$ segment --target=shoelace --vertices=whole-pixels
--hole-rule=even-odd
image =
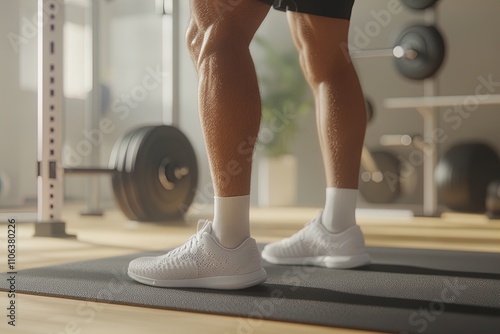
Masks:
[[[209,221],[203,220],[199,220],[198,222],[197,229],[197,233],[193,235],[181,246],[171,251],[169,255],[167,252],[166,256],[171,255],[175,255],[179,253],[188,249],[190,254],[195,254],[198,250],[198,244],[201,238],[201,234],[200,232],[205,226],[208,222]]]

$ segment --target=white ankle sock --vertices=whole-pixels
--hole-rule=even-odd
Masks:
[[[245,196],[225,197],[214,197],[214,212],[213,231],[215,236],[221,244],[223,246],[227,248],[235,248],[241,245],[242,242],[250,236],[249,219],[250,195]]]
[[[357,197],[358,189],[347,189],[328,187],[326,190],[326,199],[324,211],[323,210],[321,221],[327,230],[333,233],[338,233],[342,232],[356,224],[355,215],[355,211],[357,203]]]

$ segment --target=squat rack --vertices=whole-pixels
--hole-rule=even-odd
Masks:
[[[63,179],[62,156],[63,124],[64,95],[63,88],[63,48],[64,0],[38,0],[38,131],[38,197],[37,223],[35,225],[35,236],[49,236],[68,237],[65,231],[65,224],[61,219],[61,213],[63,202]]]
[[[63,63],[63,38],[65,7],[65,0],[38,0],[38,103],[37,110],[38,118],[37,136],[38,140],[37,159],[37,220],[35,224],[35,236],[50,237],[76,237],[65,232],[65,224],[62,220],[61,214],[64,200],[64,185],[63,181],[65,169],[62,163],[63,126],[64,108]],[[177,53],[179,40],[178,33],[178,19],[179,3],[174,0],[155,0],[156,13],[162,14],[162,69],[173,75],[163,76],[162,88],[163,104],[162,112],[164,124],[176,125],[179,121],[178,94],[178,61]],[[89,109],[99,108],[100,98],[98,56],[96,44],[97,38],[98,0],[91,0],[92,21],[88,21],[92,26],[93,45],[92,50],[92,91],[89,95],[91,101]],[[92,214],[99,214],[99,184],[97,179],[88,184],[86,191],[86,212]],[[95,122],[94,115],[86,115],[86,127],[92,127]],[[97,156],[95,151],[90,163],[97,163]],[[88,169],[82,168],[81,170],[92,174],[92,168]]]

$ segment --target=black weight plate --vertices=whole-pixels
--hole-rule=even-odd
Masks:
[[[487,188],[492,181],[500,179],[500,160],[497,154],[493,148],[487,144],[481,143],[466,143],[456,145],[451,148],[442,156],[437,165],[435,171],[435,178],[440,202],[452,210],[462,212],[483,213],[486,209],[486,204]]]
[[[126,173],[130,176],[130,187],[137,195],[141,208],[145,211],[148,221],[166,221],[182,217],[191,204],[195,196],[198,179],[198,170],[195,152],[186,136],[179,130],[170,126],[157,126],[149,129],[138,147],[135,143],[127,155]],[[173,162],[176,166],[189,168],[189,174],[177,182],[173,190],[166,190],[160,182],[159,173],[160,166],[166,158]]]
[[[129,132],[120,140],[116,142],[111,152],[109,164],[109,168],[117,171],[112,175],[112,186],[116,202],[118,206],[127,218],[131,220],[137,220],[138,218],[130,208],[129,202],[126,195],[124,184],[124,175],[122,172],[128,146],[133,135],[133,132]]]
[[[431,7],[435,5],[438,1],[439,0],[401,0],[402,4],[411,9],[418,10],[423,10]]]
[[[135,181],[131,185],[139,195],[139,200],[146,213],[148,221],[165,221],[171,219],[179,218],[191,204],[195,194],[197,182],[197,166],[193,148],[185,136],[176,128],[165,126],[159,126],[152,129],[147,134],[138,149],[127,157],[128,164],[126,168],[130,175]],[[176,187],[172,190],[166,190],[161,184],[159,177],[159,168],[163,160],[168,158],[179,166],[187,166],[190,170],[189,175],[176,183]]]
[[[134,214],[137,221],[147,221],[147,215],[143,207],[140,202],[139,197],[144,195],[137,192],[137,189],[131,184],[137,181],[132,176],[130,172],[131,170],[131,161],[136,158],[136,153],[144,140],[146,134],[154,128],[153,126],[144,126],[136,129],[132,131],[133,133],[124,158],[122,168],[122,177],[126,196],[130,209]]]
[[[400,168],[401,162],[396,156],[389,152],[383,151],[376,151],[371,153],[373,159],[377,165],[378,171],[382,173],[382,179],[376,182],[372,179],[364,182],[362,177],[359,182],[359,190],[364,199],[368,202],[373,203],[392,203],[401,195],[400,174]],[[361,175],[367,171],[361,165]]]
[[[445,44],[442,35],[436,27],[432,26],[418,25],[407,27],[399,36],[395,46],[410,45],[415,48],[418,54],[415,59],[401,58],[394,57],[394,62],[397,69],[400,74],[407,78],[415,80],[421,80],[432,77],[439,69],[442,65],[445,57]]]

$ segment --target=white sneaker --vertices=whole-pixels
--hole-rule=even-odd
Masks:
[[[261,265],[261,257],[257,248],[256,241],[252,238],[248,238],[236,249],[227,249],[220,245],[211,234],[212,230],[211,222],[201,221],[198,225],[198,232],[194,235],[183,245],[161,256],[153,257],[143,257],[131,261],[128,268],[128,275],[133,279],[144,284],[162,287],[179,288],[243,289],[264,282],[268,275]]]
[[[371,262],[371,256],[366,252],[362,230],[356,225],[339,234],[335,234],[328,231],[321,223],[321,212],[316,218],[306,224],[304,228],[290,237],[277,242],[266,245],[262,253],[262,258],[267,261],[273,264],[298,265],[312,265],[330,268],[351,268],[365,265]]]

